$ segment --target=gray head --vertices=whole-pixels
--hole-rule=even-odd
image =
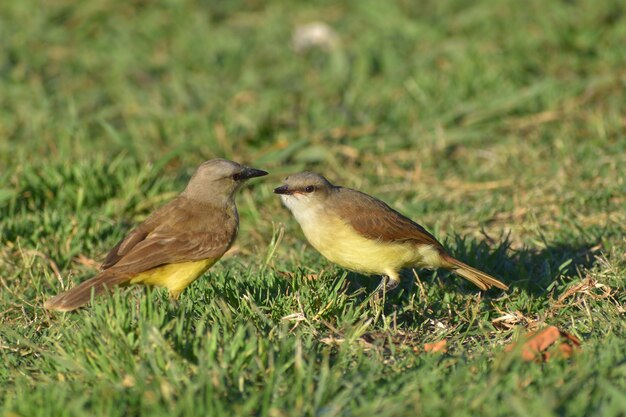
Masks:
[[[303,172],[291,175],[284,179],[284,185],[274,189],[274,193],[281,195],[281,198],[288,208],[292,209],[297,206],[310,205],[316,202],[320,202],[326,199],[336,187],[332,184],[323,176],[312,172]]]
[[[232,199],[235,192],[247,179],[263,176],[269,174],[265,171],[244,166],[232,161],[224,159],[212,159],[202,163],[193,175],[182,194],[186,197],[197,200],[204,201],[219,201],[223,199]]]

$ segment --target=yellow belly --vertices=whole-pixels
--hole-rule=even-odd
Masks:
[[[331,219],[323,215],[317,215],[314,221],[300,223],[303,231],[309,241],[324,257],[337,264],[351,270],[361,273],[387,275],[397,278],[397,272],[406,267],[429,267],[434,268],[440,266],[440,257],[438,251],[430,246],[417,246],[411,243],[389,243],[366,238],[359,234],[350,226],[339,219]]]
[[[131,284],[140,283],[146,285],[150,285],[167,288],[173,298],[177,298],[180,293],[189,285],[213,265],[218,260],[214,259],[205,259],[205,260],[171,264],[164,265],[141,273],[133,277],[130,282]]]

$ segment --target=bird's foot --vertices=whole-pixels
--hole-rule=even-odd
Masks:
[[[179,294],[174,294],[170,293],[169,300],[170,307],[173,309],[180,309]]]
[[[393,291],[399,285],[400,281],[395,279],[388,277],[390,276],[383,276],[380,283],[375,292],[380,296],[382,296],[386,293]]]

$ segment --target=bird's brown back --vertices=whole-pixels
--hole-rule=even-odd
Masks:
[[[179,196],[155,212],[133,230],[110,251],[102,265],[102,269],[113,269],[122,273],[139,273],[166,264],[201,260],[209,258],[218,259],[227,251],[236,237],[238,224],[238,216],[234,202],[227,207],[214,205]]]
[[[328,206],[330,211],[337,215],[350,225],[362,236],[383,242],[412,242],[416,244],[424,244],[431,245],[443,251],[443,247],[434,236],[421,226],[395,210],[382,201],[359,191],[342,187],[335,187],[328,199]]]

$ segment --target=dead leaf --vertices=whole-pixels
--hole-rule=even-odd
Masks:
[[[445,339],[432,343],[428,343],[424,344],[424,351],[427,352],[433,352],[446,353],[447,351],[447,341]]]
[[[552,357],[570,358],[575,351],[581,345],[581,341],[576,337],[553,326],[549,326],[541,330],[529,333],[520,341],[514,342],[508,345],[505,349],[506,352],[511,352],[519,349],[520,355],[525,361],[547,361]]]

